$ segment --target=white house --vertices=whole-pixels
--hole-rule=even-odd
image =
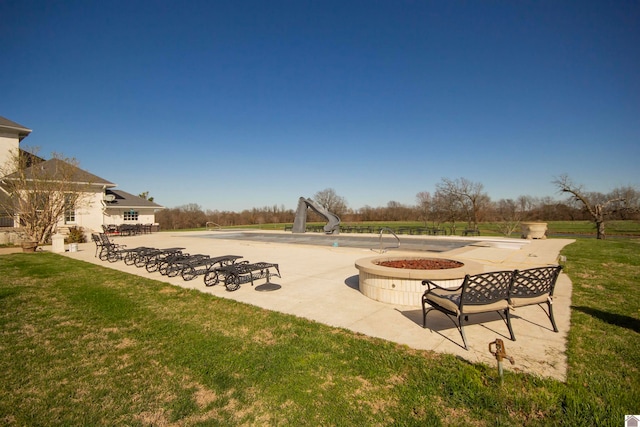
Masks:
[[[102,232],[105,226],[111,226],[143,224],[155,224],[155,212],[165,208],[161,205],[118,189],[114,183],[57,159],[46,160],[37,158],[37,167],[41,170],[50,169],[55,172],[61,166],[59,162],[65,163],[67,170],[72,170],[72,182],[83,187],[82,202],[73,209],[67,210],[57,225],[57,231],[64,233],[71,227],[82,227],[86,234],[93,232]],[[19,124],[0,116],[0,165],[9,165],[19,149],[20,142],[30,134],[31,130]],[[0,227],[19,227],[19,212],[8,212],[6,210],[0,213]],[[0,178],[0,198],[7,199],[8,193],[2,185],[12,178],[12,174],[6,174]]]

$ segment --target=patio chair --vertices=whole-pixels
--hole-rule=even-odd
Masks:
[[[554,332],[559,332],[553,314],[553,295],[556,283],[563,266],[558,265],[552,266],[534,268],[523,270],[515,270],[514,275],[513,286],[509,297],[511,308],[514,310],[519,307],[531,305],[538,305],[545,313],[551,322]],[[547,310],[545,310],[542,304],[547,304]]]
[[[100,260],[105,261],[115,262],[119,258],[120,254],[124,249],[127,246],[113,243],[105,233],[92,233],[92,238],[96,246],[96,253]]]
[[[106,225],[102,224],[104,225],[101,226],[103,230],[103,233],[107,235],[111,235],[118,234],[118,231],[116,226],[112,224]]]
[[[423,327],[426,328],[426,319],[428,312],[434,309],[443,313],[454,323],[462,337],[464,348],[468,350],[467,340],[464,331],[464,327],[469,315],[496,311],[505,322],[507,326],[512,340],[516,340],[511,326],[508,300],[514,272],[510,271],[498,271],[465,276],[462,284],[456,288],[444,288],[429,280],[425,280],[421,283],[428,287],[422,297],[423,319]]]
[[[98,257],[98,253],[102,253],[104,246],[103,242],[99,234],[97,233],[93,233],[91,234],[92,240],[96,246],[96,250],[94,256],[94,257]]]

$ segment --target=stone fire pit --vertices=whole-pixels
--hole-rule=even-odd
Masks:
[[[441,286],[448,287],[458,287],[466,274],[477,274],[485,271],[481,264],[471,261],[463,261],[450,258],[399,256],[378,256],[359,259],[354,263],[359,272],[359,289],[362,294],[377,301],[394,304],[410,306],[421,306],[421,297],[425,290],[421,280],[429,279]]]

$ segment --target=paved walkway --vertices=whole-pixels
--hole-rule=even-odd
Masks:
[[[216,256],[229,254],[239,255],[252,262],[271,262],[279,264],[282,277],[273,279],[283,288],[272,292],[258,292],[248,284],[243,284],[238,291],[229,292],[222,286],[205,287],[201,276],[187,283],[180,278],[170,278],[119,262],[113,263],[101,261],[94,257],[95,247],[93,243],[80,244],[78,252],[65,252],[67,256],[184,287],[193,288],[223,298],[233,299],[268,309],[290,314],[406,345],[412,348],[453,354],[471,362],[480,362],[495,366],[495,359],[488,350],[489,343],[498,338],[503,339],[507,353],[515,358],[515,366],[505,361],[504,368],[564,380],[566,376],[566,338],[570,323],[571,282],[565,274],[561,274],[555,291],[554,312],[560,333],[554,333],[544,312],[537,306],[520,308],[513,313],[512,322],[517,341],[511,342],[506,326],[497,315],[480,315],[470,318],[472,324],[465,326],[469,350],[463,350],[461,338],[456,328],[444,315],[435,312],[429,315],[429,328],[422,329],[421,307],[391,305],[372,300],[361,294],[358,289],[358,271],[353,264],[357,259],[378,255],[369,249],[323,245],[297,244],[265,241],[237,240],[225,236],[224,232],[202,231],[198,232],[166,232],[130,237],[114,237],[115,241],[131,248],[139,246],[164,247],[185,247],[188,253],[202,253]],[[519,249],[499,247],[483,238],[469,238],[472,245],[432,255],[481,262],[487,271],[541,266],[557,263],[559,251],[574,240],[554,239],[529,241]],[[396,249],[386,253],[396,255],[416,255],[416,253]],[[444,237],[414,236],[418,239],[448,239]]]

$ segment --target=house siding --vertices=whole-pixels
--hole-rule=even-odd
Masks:
[[[19,148],[19,140],[18,135],[14,134],[7,133],[0,130],[0,170],[5,171],[8,173],[13,171],[6,170],[11,164],[14,157],[15,153],[17,153]]]
[[[73,178],[81,182],[92,183],[89,190],[81,197],[81,201],[76,208],[74,221],[66,223],[64,216],[58,221],[57,230],[65,234],[70,227],[82,227],[87,237],[93,232],[103,232],[102,225],[139,224],[155,224],[155,211],[165,208],[163,206],[149,202],[136,196],[119,190],[115,191],[119,198],[120,206],[110,206],[104,201],[105,193],[113,190],[114,184],[88,172],[78,168],[78,176]],[[19,145],[21,140],[28,136],[31,130],[0,116],[0,166],[6,174],[14,171],[6,170],[12,160],[14,155],[19,152]],[[124,220],[124,214],[132,209],[139,213],[136,221]],[[43,162],[42,165],[47,165],[55,160]],[[4,221],[8,224],[3,227],[8,227],[10,221]]]
[[[103,194],[101,189],[96,189],[95,192],[87,194],[81,204],[76,209],[75,222],[71,223],[65,223],[64,218],[59,221],[58,225],[59,229],[64,229],[70,227],[82,227],[88,235],[93,232],[102,231],[102,202]]]
[[[133,221],[125,220],[124,217],[125,211],[129,211],[129,209],[121,209],[117,210],[109,209],[109,215],[105,214],[104,219],[104,224],[151,224],[155,223],[155,209],[145,208],[134,208],[135,211],[138,212],[138,221]]]

